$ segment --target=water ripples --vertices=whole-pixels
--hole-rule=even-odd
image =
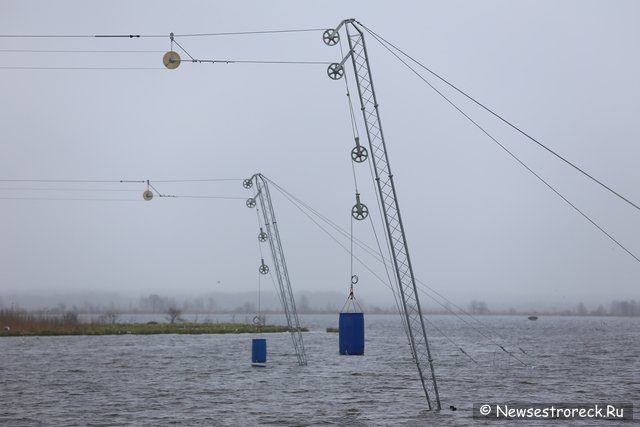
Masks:
[[[268,334],[268,367],[250,368],[251,335],[181,335],[1,338],[0,393],[0,424],[14,426],[92,426],[137,425],[144,426],[357,425],[475,425],[471,412],[472,403],[519,401],[538,403],[569,402],[637,402],[640,395],[640,367],[636,353],[640,345],[640,319],[542,318],[534,323],[518,317],[487,317],[482,320],[516,345],[509,346],[525,366],[451,317],[437,315],[430,320],[478,361],[478,366],[436,334],[431,339],[443,408],[442,412],[425,412],[425,401],[398,316],[367,316],[365,356],[340,357],[337,350],[338,335],[324,332],[325,327],[336,326],[338,316],[302,316],[302,323],[312,329],[303,335],[309,363],[305,368],[297,366],[289,334]],[[458,411],[449,411],[449,405],[457,406]],[[593,425],[579,421],[571,425]],[[268,320],[281,323],[279,317]],[[521,346],[530,357],[518,350]]]

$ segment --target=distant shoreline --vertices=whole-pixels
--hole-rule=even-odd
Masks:
[[[169,334],[187,334],[191,335],[212,334],[270,333],[289,332],[288,326],[269,325],[259,326],[247,324],[227,323],[126,323],[111,324],[79,323],[75,324],[48,325],[41,328],[35,327],[5,325],[10,329],[0,329],[0,337],[50,336],[75,336],[79,335],[92,336],[117,335],[146,335]],[[304,332],[308,331],[307,327],[300,329]]]

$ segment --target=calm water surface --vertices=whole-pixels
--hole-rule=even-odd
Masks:
[[[338,335],[324,332],[326,327],[337,327],[338,315],[301,315],[301,323],[311,329],[303,335],[309,366],[298,367],[289,334],[267,334],[268,368],[251,368],[251,339],[259,335],[193,335],[0,338],[0,426],[108,426],[129,425],[152,426],[227,426],[380,425],[425,426],[507,425],[508,421],[488,421],[472,419],[472,403],[519,401],[538,403],[568,402],[581,403],[630,402],[640,411],[640,318],[542,317],[535,322],[519,316],[486,316],[480,318],[490,329],[470,321],[471,326],[452,316],[432,316],[427,319],[449,339],[431,328],[430,341],[435,360],[443,411],[426,412],[424,398],[398,315],[366,315],[366,347],[364,356],[338,356]],[[517,425],[606,425],[607,421],[546,421],[536,423],[519,421]],[[282,316],[270,315],[268,323],[283,323]],[[229,317],[209,316],[211,320],[226,321]],[[504,352],[495,343],[503,344],[514,356]],[[633,425],[633,422],[608,422],[612,425]],[[459,350],[461,346],[473,361]],[[453,404],[458,411],[448,409]]]

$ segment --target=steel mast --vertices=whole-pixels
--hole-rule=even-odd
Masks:
[[[304,367],[307,363],[303,340],[290,280],[285,260],[283,248],[281,242],[267,180],[262,174],[256,173],[251,178],[243,180],[243,186],[248,189],[252,187],[255,181],[256,189],[256,198],[259,198],[259,204],[266,231],[261,230],[257,238],[261,243],[268,240],[273,260],[276,280],[280,298],[286,318],[288,327],[293,343],[299,365]],[[258,271],[262,274],[268,274],[269,269],[263,259]],[[258,203],[255,198],[249,198],[246,203],[249,208],[255,208]]]
[[[421,310],[419,298],[394,182],[382,129],[376,96],[363,32],[356,24],[355,19],[348,19],[341,22],[337,28],[326,30],[323,35],[324,42],[331,47],[340,41],[339,29],[344,26],[346,30],[349,51],[340,63],[334,63],[329,66],[327,72],[330,78],[337,80],[344,76],[344,64],[350,58],[352,63],[367,136],[374,167],[376,184],[383,209],[386,231],[391,250],[397,282],[401,296],[403,315],[406,321],[408,338],[413,358],[416,364],[429,408],[440,410],[441,406],[433,363]],[[353,152],[362,154],[362,150],[357,141]],[[354,211],[361,211],[363,206],[358,199]]]

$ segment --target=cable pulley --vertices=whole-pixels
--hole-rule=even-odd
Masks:
[[[360,202],[360,194],[356,192],[356,204],[353,206],[352,211],[352,217],[357,220],[363,220],[367,218],[369,213],[366,205]]]
[[[163,64],[164,64],[166,68],[171,70],[175,69],[180,65],[181,61],[180,55],[177,52],[173,51],[168,51],[163,57]]]
[[[252,179],[244,179],[243,182],[243,186],[245,189],[249,189],[252,188],[253,184],[253,183]]]
[[[265,275],[269,273],[269,267],[264,263],[264,259],[261,259],[261,264],[259,268],[259,273],[263,275]]]
[[[337,44],[340,40],[339,32],[334,29],[327,29],[323,34],[322,38],[323,38],[324,43],[329,46],[333,46]]]
[[[256,207],[256,200],[253,198],[248,198],[246,202],[246,206],[249,208],[253,208]]]
[[[266,232],[264,232],[262,227],[260,227],[260,231],[258,235],[258,241],[261,242],[265,242],[268,240],[268,236]]]
[[[153,199],[153,192],[148,188],[150,188],[150,184],[149,180],[146,181],[147,187],[147,188],[143,193],[143,198],[145,201],[149,201]]]
[[[334,80],[338,80],[342,78],[344,74],[344,67],[339,63],[333,63],[328,66],[327,73],[330,78]]]
[[[367,160],[368,156],[368,152],[364,146],[360,145],[359,138],[360,137],[355,137],[355,141],[356,145],[351,151],[351,156],[353,161],[357,163],[361,163]]]

